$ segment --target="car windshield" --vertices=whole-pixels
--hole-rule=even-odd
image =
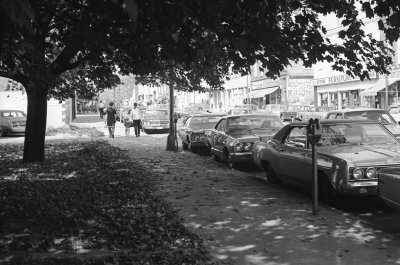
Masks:
[[[1,113],[2,117],[9,118],[25,117],[25,114],[21,111],[5,111]]]
[[[377,123],[356,123],[352,124],[324,124],[322,127],[322,136],[317,146],[347,145],[350,144],[352,145],[369,144],[373,145],[376,144],[397,144],[398,142],[394,136],[392,135],[381,125]]]
[[[163,118],[168,117],[168,110],[149,110],[144,113],[144,118],[146,119],[159,118]]]
[[[390,114],[384,110],[370,110],[366,111],[358,111],[346,112],[344,116],[348,119],[363,119],[374,120],[379,122],[383,124],[397,124],[396,122]]]
[[[236,130],[252,130],[256,129],[261,130],[268,130],[275,129],[277,130],[283,127],[283,124],[279,117],[275,116],[254,116],[248,115],[250,116],[241,116],[228,118],[227,123],[227,128],[229,131]]]
[[[209,129],[213,128],[217,121],[219,121],[219,120],[221,116],[213,116],[211,117],[193,117],[191,121],[190,122],[189,127],[191,127],[193,129]]]

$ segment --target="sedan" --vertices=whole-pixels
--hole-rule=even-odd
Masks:
[[[26,115],[23,111],[17,110],[0,110],[0,137],[9,134],[24,134],[25,132],[26,120]]]
[[[352,109],[353,108],[332,111],[328,112],[325,117],[327,119],[367,119],[377,121],[381,123],[387,127],[399,140],[400,138],[400,127],[398,123],[392,116],[392,115],[383,109],[366,108],[360,107],[362,108],[358,108]]]
[[[400,168],[400,143],[388,129],[379,122],[370,120],[321,120],[322,135],[317,145],[317,155],[319,191],[321,198],[330,204],[335,205],[342,200],[343,195],[353,195],[358,196],[377,195],[378,177],[383,169],[394,168]],[[267,179],[272,182],[279,183],[279,182],[290,183],[308,189],[312,189],[312,155],[311,148],[308,142],[306,129],[307,123],[303,122],[287,124],[269,140],[256,142],[252,149],[254,161],[260,168],[266,171]]]
[[[208,143],[209,143],[213,159],[217,161],[222,161],[227,162],[233,169],[239,162],[252,162],[252,154],[251,152],[253,143],[261,139],[267,139],[276,133],[284,125],[278,116],[270,114],[242,114],[222,117],[215,126],[214,128],[206,133]]]
[[[209,148],[205,136],[205,132],[213,128],[215,124],[224,114],[195,114],[186,118],[183,123],[183,126],[178,129],[178,134],[182,141],[182,146],[184,150],[190,150],[191,152],[195,152],[197,148],[205,147]]]
[[[158,132],[167,132],[169,129],[169,119],[168,110],[162,109],[149,109],[144,111],[143,115],[142,126],[144,132],[148,134]]]

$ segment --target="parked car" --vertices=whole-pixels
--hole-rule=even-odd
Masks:
[[[26,115],[23,111],[17,110],[0,110],[0,137],[10,134],[23,134],[25,133],[26,121]]]
[[[251,151],[253,143],[258,140],[269,138],[284,125],[278,116],[270,114],[244,114],[242,115],[235,115],[222,117],[212,130],[206,132],[207,139],[213,159],[217,161],[221,160],[228,163],[232,168],[236,167],[237,163],[244,162],[252,162],[252,156]]]
[[[195,152],[197,148],[205,147],[203,148],[209,148],[205,136],[205,132],[213,128],[215,124],[224,114],[213,114],[209,113],[207,114],[195,114],[187,117],[183,122],[183,126],[178,129],[178,134],[182,142],[182,146],[184,150],[190,150],[191,152]]]
[[[389,112],[394,119],[399,123],[400,121],[400,106],[396,105],[394,105],[389,108]]]
[[[379,196],[384,200],[385,204],[394,209],[400,211],[400,195],[399,191],[400,183],[400,168],[383,168],[379,173],[378,186],[378,190]]]
[[[280,117],[285,123],[285,121],[288,122],[299,121],[303,120],[303,118],[300,112],[309,111],[309,105],[308,108],[306,106],[300,105],[289,105],[286,109],[280,112]]]
[[[170,128],[169,124],[169,119],[168,110],[164,109],[148,109],[143,112],[143,114],[142,127],[144,132],[148,134],[152,133],[161,132],[167,132]]]
[[[368,195],[377,195],[378,178],[382,169],[391,168],[400,168],[400,143],[386,127],[374,120],[321,120],[322,136],[317,146],[319,194],[323,200],[333,205],[339,202],[343,195],[363,196]],[[255,143],[252,150],[254,162],[262,169],[266,171],[266,176],[269,181],[277,183],[281,182],[294,184],[307,189],[312,189],[312,153],[307,141],[306,128],[307,122],[297,122],[288,124],[267,141],[259,141]]]
[[[227,111],[227,115],[234,115],[245,114],[249,114],[253,112],[252,109],[248,108],[242,108],[236,107],[238,108],[234,108]]]
[[[278,118],[283,110],[284,112],[284,106],[280,104],[269,104],[265,106],[264,105],[262,109],[272,113],[273,114],[278,116]]]
[[[346,109],[338,110],[328,112],[325,117],[327,119],[368,119],[378,121],[387,127],[390,131],[390,132],[396,136],[396,138],[400,139],[400,128],[399,124],[387,111],[383,109],[365,108],[350,108]]]

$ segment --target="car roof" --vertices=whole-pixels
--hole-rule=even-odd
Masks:
[[[25,111],[14,109],[1,109],[0,112],[5,112],[16,111],[23,112]]]
[[[365,123],[380,124],[380,122],[374,120],[358,119],[321,119],[320,122],[322,124],[344,124],[361,123]],[[303,121],[299,122],[293,122],[289,124],[298,125],[302,125],[300,126],[307,125],[308,123],[308,121]]]
[[[197,114],[198,113],[189,115],[191,117],[208,117],[219,116],[223,117],[221,116],[226,116],[226,114],[224,113],[199,113]]]
[[[225,118],[239,117],[254,116],[271,117],[276,117],[280,118],[276,115],[267,113],[262,112],[264,113],[259,113],[255,112],[257,113],[243,114],[227,115],[226,114]]]
[[[330,113],[341,113],[354,112],[371,111],[386,111],[383,109],[368,108],[364,107],[366,108],[349,108],[338,110],[334,110],[327,112]]]

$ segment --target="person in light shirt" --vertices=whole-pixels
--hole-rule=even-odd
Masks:
[[[133,125],[136,137],[140,137],[141,123],[141,113],[138,107],[137,108],[137,103],[134,103],[134,107],[131,112],[132,119],[133,121]]]

